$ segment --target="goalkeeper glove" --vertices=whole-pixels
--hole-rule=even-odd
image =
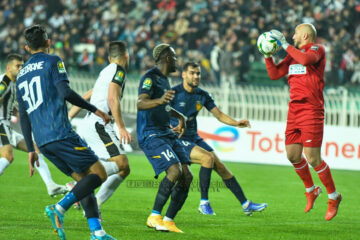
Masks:
[[[285,50],[286,50],[289,45],[286,40],[286,39],[283,34],[279,31],[274,29],[270,31],[270,37],[277,41],[277,44]]]

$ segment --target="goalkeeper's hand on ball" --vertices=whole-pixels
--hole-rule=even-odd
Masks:
[[[289,45],[286,40],[285,36],[279,31],[274,29],[270,31],[270,37],[277,41],[277,44],[285,50],[286,50]]]

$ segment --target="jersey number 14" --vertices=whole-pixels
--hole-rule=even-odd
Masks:
[[[42,89],[41,90],[40,76],[34,76],[29,83],[25,81],[19,84],[19,89],[24,89],[24,93],[22,97],[22,99],[28,103],[27,113],[29,114],[38,108],[43,102]]]

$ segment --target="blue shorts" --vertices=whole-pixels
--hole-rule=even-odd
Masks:
[[[84,140],[82,140],[77,134],[71,137],[61,140],[52,142],[44,145],[39,148],[42,154],[48,158],[56,167],[64,173],[69,176],[74,172],[81,173],[98,161],[98,158],[93,151],[89,148]]]
[[[155,172],[157,178],[159,174],[167,170],[171,166],[176,163],[186,164],[190,164],[190,160],[183,147],[179,140],[174,136],[164,136],[158,137],[154,136],[146,139],[142,145],[140,146],[150,162]]]
[[[192,149],[196,146],[198,146],[209,152],[213,152],[213,148],[208,145],[200,136],[196,135],[195,136],[189,137],[182,137],[180,140],[180,142],[184,149],[186,153],[188,158],[190,158],[190,156]]]

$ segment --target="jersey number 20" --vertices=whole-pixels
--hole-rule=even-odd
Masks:
[[[22,97],[22,99],[28,103],[29,108],[25,111],[29,114],[40,106],[43,102],[42,89],[41,90],[40,76],[34,76],[29,83],[25,81],[19,84],[19,89],[24,89],[24,93]],[[34,91],[36,91],[36,95],[35,93]]]

